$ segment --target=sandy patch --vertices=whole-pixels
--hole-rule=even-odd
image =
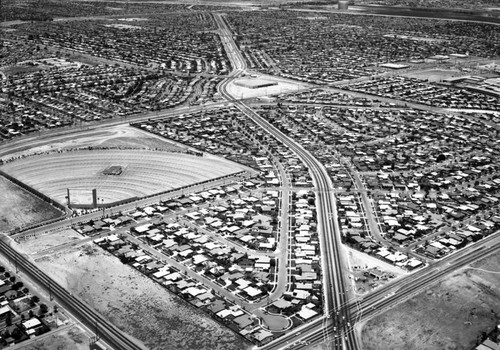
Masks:
[[[61,212],[44,201],[24,190],[3,177],[0,176],[0,231],[7,232],[15,228],[25,226],[61,216]]]
[[[369,269],[372,268],[377,268],[388,273],[392,273],[396,276],[400,276],[407,273],[405,270],[376,258],[370,255],[365,254],[354,249],[344,246],[347,255],[349,259],[351,269],[352,271],[352,267],[356,266]]]
[[[78,326],[74,326],[42,338],[37,340],[30,344],[23,346],[23,350],[88,350],[88,346],[89,338]]]
[[[350,281],[357,295],[361,296],[402,275],[407,273],[406,271],[398,267],[385,262],[372,256],[363,253],[345,246],[344,247],[349,260],[350,277]],[[375,271],[375,273],[380,274],[381,278],[377,277],[370,273],[370,271]]]
[[[316,345],[312,345],[306,350],[327,350],[331,348],[331,344],[321,343]]]
[[[62,229],[62,230],[43,235],[36,238],[29,239],[25,241],[21,241],[19,244],[12,240],[12,245],[17,251],[21,251],[29,255],[39,253],[52,248],[57,247],[70,242],[77,242],[83,238],[80,234],[75,231],[71,229]]]
[[[366,322],[362,335],[365,350],[389,350],[393,349],[424,350],[466,350],[474,348],[478,337],[484,332],[490,332],[499,321],[500,307],[500,274],[474,270],[465,268],[459,271],[411,299],[384,313]],[[473,265],[484,269],[493,268],[495,272],[500,270],[500,255],[489,257]]]
[[[193,308],[171,294],[160,286],[128,266],[121,264],[117,258],[90,244],[80,249],[75,248],[59,254],[37,260],[38,265],[63,286],[84,300],[124,331],[143,342],[150,350],[168,350],[173,349],[186,350],[197,349],[224,350],[248,348],[248,344],[232,332],[212,320],[200,311]]]

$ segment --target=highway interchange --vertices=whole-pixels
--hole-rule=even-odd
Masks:
[[[355,297],[351,290],[351,283],[347,276],[347,262],[342,246],[332,182],[324,166],[299,144],[290,139],[262,118],[243,100],[238,100],[227,91],[228,84],[233,80],[250,73],[226,23],[222,14],[216,13],[214,18],[218,26],[222,42],[232,63],[233,70],[225,81],[219,85],[219,94],[256,123],[295,153],[308,167],[314,182],[318,215],[318,228],[320,235],[325,303],[324,315],[317,319],[262,347],[266,350],[291,349],[308,349],[312,344],[327,343],[329,349],[361,349],[360,342],[354,329],[356,322],[367,319],[396,305],[422,290],[455,270],[496,251],[500,242],[498,235],[492,235],[479,242],[413,273],[397,279],[367,294],[361,299]],[[144,349],[86,304],[60,286],[25,257],[10,246],[7,236],[0,239],[0,250],[9,258],[16,261],[20,268],[34,280],[44,287],[49,286],[58,302],[89,328],[98,330],[100,337],[112,348],[121,350],[136,349]],[[66,137],[68,138],[96,133],[104,126],[112,126],[152,118],[162,118],[214,108],[218,108],[224,105],[226,101],[210,103],[202,106],[181,107],[149,116],[140,115],[128,120],[111,120],[82,129],[57,130],[48,134],[28,137],[3,145],[0,149],[0,158]],[[43,229],[55,229],[68,225],[68,220],[51,224]],[[356,181],[358,190],[362,191],[362,181]],[[140,204],[158,201],[157,197]],[[81,222],[90,218],[97,213],[80,219]],[[368,200],[366,194],[362,199],[366,205]],[[369,212],[369,206],[365,205],[365,209]],[[415,104],[414,108],[423,107]]]

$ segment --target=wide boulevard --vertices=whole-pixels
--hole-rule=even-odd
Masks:
[[[330,341],[334,349],[358,349],[356,334],[352,331],[350,310],[347,306],[348,296],[344,270],[344,259],[342,254],[340,232],[337,217],[337,213],[333,191],[333,185],[324,166],[299,144],[293,141],[263,119],[242,101],[235,100],[233,96],[228,93],[227,86],[231,80],[243,75],[246,71],[246,63],[242,56],[222,15],[214,14],[227,53],[233,65],[233,72],[230,74],[231,78],[223,82],[219,87],[220,94],[228,100],[232,100],[238,108],[261,127],[297,154],[310,170],[315,185],[317,198],[318,226],[320,234],[324,289],[325,297],[325,316],[321,321],[320,327],[325,330],[332,329],[324,337]],[[293,341],[293,337],[299,335],[298,331],[292,333],[288,336],[282,337],[281,341],[289,342]]]
[[[325,167],[309,152],[269,123],[253,110],[246,100],[237,98],[228,92],[228,85],[234,80],[246,74],[254,74],[248,70],[246,62],[234,40],[233,35],[222,13],[214,13],[213,17],[217,24],[220,37],[233,68],[230,74],[218,87],[218,91],[225,101],[208,103],[202,106],[183,106],[159,113],[138,115],[130,119],[115,119],[81,128],[54,130],[44,134],[28,136],[0,146],[0,157],[7,157],[31,148],[70,138],[101,132],[103,127],[109,127],[147,119],[162,118],[214,108],[218,108],[231,103],[263,129],[295,153],[309,169],[315,186],[319,236],[320,237],[324,295],[324,315],[261,347],[264,350],[293,349],[306,349],[315,344],[323,343],[328,344],[328,348],[338,349],[355,350],[360,348],[360,342],[354,329],[355,323],[369,318],[390,308],[416,294],[455,270],[496,251],[500,244],[500,236],[495,234],[427,266],[413,273],[397,279],[367,294],[362,298],[355,298],[348,275],[348,264],[342,245],[332,181]],[[90,329],[96,329],[107,345],[117,350],[144,349],[77,297],[68,292],[43,272],[28,259],[10,246],[10,237],[1,235],[0,244],[0,251],[18,265],[25,274],[45,288],[49,288],[60,304]],[[356,177],[357,191],[361,192],[364,205],[372,231],[376,232],[378,240],[382,240],[362,181]],[[287,237],[282,238],[284,252],[279,264],[280,284],[279,291],[283,290],[288,276],[286,247]],[[101,213],[95,213],[90,216],[77,219],[66,219],[51,223],[38,229],[55,230],[79,220],[97,217]],[[136,203],[128,204],[125,208],[159,201],[157,197]],[[31,230],[23,234],[33,234],[36,230]],[[419,105],[413,104],[408,107],[419,108]],[[343,89],[329,87],[337,92]],[[291,234],[283,230],[282,235]],[[288,228],[287,223],[283,222],[284,228]],[[244,174],[237,174],[233,176],[244,176]]]

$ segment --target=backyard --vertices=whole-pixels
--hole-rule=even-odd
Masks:
[[[176,297],[137,271],[123,264],[116,258],[93,245],[86,245],[50,256],[46,256],[37,260],[37,264],[63,286],[88,303],[121,329],[142,342],[151,350],[167,350],[174,349],[185,350],[196,349],[225,350],[249,348],[249,344],[232,332]]]
[[[89,339],[81,329],[77,326],[68,326],[57,332],[43,337],[29,344],[24,345],[23,350],[88,350],[88,345]]]

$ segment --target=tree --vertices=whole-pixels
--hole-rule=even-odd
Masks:
[[[437,158],[436,157],[436,162],[441,162],[445,160],[446,158],[447,157],[443,154],[439,154]]]
[[[14,283],[12,286],[13,289],[15,290],[19,290],[24,286],[22,282],[19,281],[19,282]]]
[[[15,330],[14,328],[11,334],[11,337],[15,339],[15,340],[19,340],[22,336],[22,333],[19,328],[16,327]]]
[[[39,314],[42,315],[43,315],[47,313],[48,312],[48,308],[46,304],[42,303],[41,305],[40,303]]]

